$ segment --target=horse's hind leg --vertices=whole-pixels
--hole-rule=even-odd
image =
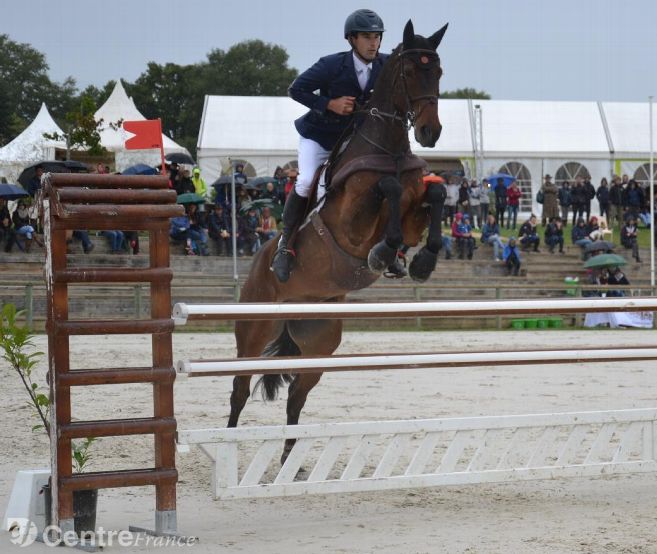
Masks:
[[[271,321],[238,321],[236,324],[235,333],[237,344],[237,357],[259,357],[267,344],[275,335],[281,324]],[[230,400],[231,410],[227,427],[236,427],[241,413],[250,394],[250,386],[251,376],[236,376],[233,381],[233,389]]]
[[[313,355],[331,355],[340,344],[342,335],[342,320],[308,320],[306,321],[288,321],[288,327],[290,334],[299,348],[302,356]],[[320,380],[322,372],[307,374],[298,374],[289,386],[287,406],[287,425],[298,425],[299,418],[309,393]],[[295,443],[295,439],[288,439],[285,443],[283,454],[281,458],[281,463],[285,462]]]

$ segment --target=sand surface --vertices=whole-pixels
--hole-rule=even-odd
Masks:
[[[179,456],[178,519],[180,532],[200,537],[200,543],[188,549],[197,553],[231,552],[286,553],[330,552],[565,553],[572,552],[657,553],[657,474],[646,474],[437,488],[270,499],[214,500],[210,491],[211,463],[196,447],[189,454]],[[657,373],[652,362],[623,363],[583,364],[339,373],[327,374],[312,392],[302,414],[302,422],[328,422],[556,412],[656,407]],[[567,331],[346,333],[340,353],[439,351],[443,349],[471,349],[631,345],[655,345],[655,331]],[[0,400],[4,446],[0,459],[0,493],[3,511],[18,469],[48,467],[49,453],[45,435],[29,432],[33,422],[20,383],[3,361],[0,365],[4,388]],[[227,420],[231,381],[225,378],[179,378],[176,384],[176,407],[179,429],[222,427]],[[150,386],[118,386],[89,387],[73,393],[73,415],[81,420],[153,415]],[[101,337],[71,338],[72,367],[79,368],[150,365],[150,337]],[[126,529],[128,525],[152,526],[154,503],[152,488],[101,490],[97,524],[107,529]],[[152,466],[152,441],[148,437],[103,438],[94,446],[91,470]],[[174,336],[175,359],[233,357],[234,340],[231,334],[180,334]],[[241,424],[279,424],[285,421],[285,391],[279,400],[265,404],[258,395],[247,403]],[[160,548],[112,546],[106,552],[166,551]],[[4,532],[0,536],[0,552],[19,551]],[[50,548],[37,544],[21,551],[52,552]],[[36,337],[38,350],[46,351],[46,337]],[[37,372],[45,374],[45,357]]]

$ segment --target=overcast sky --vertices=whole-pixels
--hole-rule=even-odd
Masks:
[[[302,71],[323,55],[348,48],[341,34],[345,17],[357,7],[370,7],[384,19],[386,30],[381,51],[390,51],[401,39],[404,24],[411,17],[418,34],[429,35],[449,21],[449,29],[439,50],[444,71],[442,90],[469,87],[487,91],[495,99],[645,101],[648,95],[657,95],[657,0],[370,0],[368,4],[343,0],[316,1],[310,0],[111,0],[3,0],[0,30],[16,41],[29,43],[46,55],[51,78],[58,81],[73,75],[81,89],[88,84],[99,86],[116,77],[134,82],[149,61],[185,64],[203,61],[209,51],[217,47],[226,50],[239,41],[258,38],[284,47],[289,55],[289,65]]]

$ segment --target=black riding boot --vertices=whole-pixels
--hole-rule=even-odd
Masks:
[[[292,234],[301,223],[304,216],[308,200],[298,195],[293,189],[289,194],[285,204],[282,218],[283,224],[282,234],[272,261],[271,268],[280,282],[287,282],[289,278],[295,253],[288,246],[288,242]]]

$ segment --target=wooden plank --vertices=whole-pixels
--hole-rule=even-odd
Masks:
[[[532,453],[527,462],[526,467],[538,467],[547,465],[544,461],[551,450],[554,451],[556,437],[560,434],[560,430],[558,427],[550,426],[545,428]]]
[[[557,458],[556,465],[567,465],[577,452],[578,448],[580,448],[583,440],[590,428],[585,425],[575,425],[572,429],[567,439],[560,449]]]
[[[585,465],[591,464],[600,461],[600,457],[604,448],[609,446],[609,443],[616,429],[616,425],[612,423],[607,423],[602,426],[589,450],[584,462]]]
[[[353,453],[341,477],[341,481],[346,481],[358,479],[365,465],[368,461],[371,452],[374,447],[373,436],[371,435],[365,435],[360,438],[360,441],[357,447]]]
[[[215,497],[220,497],[223,490],[230,487],[236,487],[238,484],[238,443],[224,443],[219,445],[212,445],[215,449],[214,454],[213,475],[213,488]]]
[[[427,464],[433,454],[441,435],[440,433],[435,432],[433,433],[427,433],[415,453],[405,472],[405,476],[418,475],[423,474]]]

